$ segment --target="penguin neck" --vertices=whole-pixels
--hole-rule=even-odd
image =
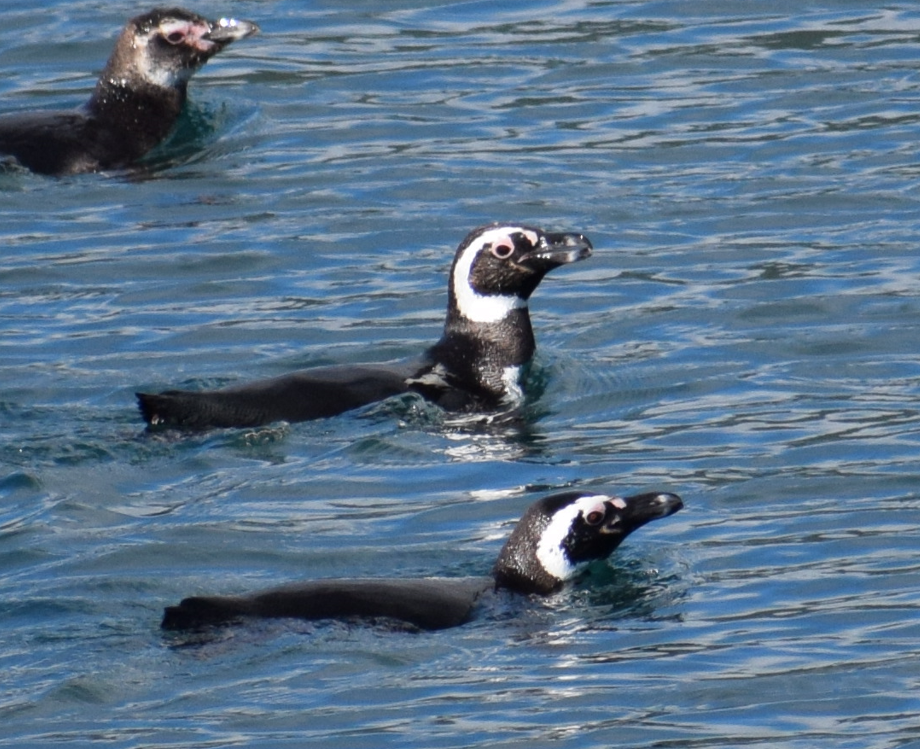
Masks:
[[[560,590],[565,583],[539,568],[532,571],[525,570],[515,566],[505,566],[497,563],[493,569],[492,576],[495,582],[495,589],[506,589],[518,593],[527,594],[548,595]]]
[[[121,76],[108,65],[99,80],[86,108],[102,134],[110,140],[107,146],[123,153],[122,158],[137,158],[161,142],[172,130],[182,110],[186,97],[186,87],[184,82],[178,87],[162,87],[149,82]]]
[[[500,320],[486,323],[473,321],[461,315],[453,308],[449,310],[444,332],[439,342],[429,350],[430,359],[443,367],[462,384],[473,390],[478,390],[488,398],[498,401],[505,399],[517,400],[521,396],[519,380],[522,368],[529,363],[535,353],[536,345],[527,307],[525,301],[522,306],[513,307]]]
[[[547,595],[561,589],[564,584],[563,580],[549,572],[540,562],[537,552],[540,537],[548,522],[537,522],[536,518],[529,520],[525,517],[520,521],[528,525],[521,531],[516,529],[502,549],[492,571],[496,589],[502,588],[521,593]]]

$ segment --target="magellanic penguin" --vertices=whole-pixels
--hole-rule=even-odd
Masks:
[[[123,168],[135,162],[170,135],[186,101],[188,80],[209,59],[232,42],[249,36],[259,29],[253,22],[225,18],[212,22],[187,10],[158,8],[130,20],[124,28],[88,102],[76,110],[11,113],[0,118],[0,154],[15,158],[18,164],[35,172],[50,175],[65,175]]]
[[[527,509],[501,551],[489,578],[366,578],[301,582],[237,596],[195,596],[165,609],[161,627],[168,630],[180,630],[230,622],[247,617],[317,619],[370,618],[396,620],[424,629],[434,630],[457,626],[469,620],[481,596],[488,591],[502,589],[525,594],[547,595],[559,590],[593,561],[604,559],[633,531],[651,521],[669,516],[684,507],[681,498],[672,493],[648,493],[627,497],[572,491],[543,497]]]
[[[385,365],[334,366],[304,370],[280,377],[214,391],[191,391],[171,390],[158,394],[137,393],[141,413],[151,428],[177,428],[254,427],[277,421],[297,422],[336,415],[411,390],[450,411],[483,411],[516,406],[523,400],[524,374],[536,347],[528,309],[529,298],[545,275],[554,268],[589,257],[593,248],[586,236],[576,233],[549,233],[537,228],[518,225],[490,225],[474,229],[458,247],[450,273],[446,321],[442,338],[417,361]]]

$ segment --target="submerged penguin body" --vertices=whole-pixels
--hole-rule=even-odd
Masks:
[[[165,609],[162,627],[170,630],[194,628],[209,624],[217,624],[245,617],[276,618],[295,618],[309,620],[363,618],[396,620],[425,630],[438,630],[463,624],[471,618],[480,596],[495,586],[492,577],[468,578],[420,578],[416,579],[378,578],[309,581],[270,588],[253,594],[236,596],[201,596],[186,598],[179,605]]]
[[[192,430],[228,427],[253,427],[280,421],[297,422],[333,416],[407,391],[406,378],[411,375],[412,368],[395,366],[319,367],[248,384],[211,391],[190,391],[172,390],[157,394],[138,394],[138,402],[143,418],[152,427],[179,427]]]

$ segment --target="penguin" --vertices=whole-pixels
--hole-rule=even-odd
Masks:
[[[123,168],[131,165],[165,139],[173,129],[186,100],[189,78],[212,57],[234,41],[250,36],[259,30],[254,22],[224,18],[213,22],[187,10],[158,8],[130,20],[124,28],[88,102],[76,110],[11,113],[0,117],[0,154],[10,157],[21,166],[40,174],[58,176]]]
[[[449,276],[447,316],[442,337],[418,360],[393,364],[324,367],[305,370],[267,380],[211,391],[169,390],[159,394],[137,393],[139,408],[149,428],[203,429],[259,426],[278,421],[296,422],[332,416],[403,393],[415,392],[450,412],[473,412],[512,408],[523,401],[525,371],[537,348],[528,311],[528,300],[545,275],[555,268],[590,257],[593,245],[580,233],[549,233],[531,226],[491,224],[471,231],[457,248]]]
[[[247,618],[350,619],[390,619],[425,630],[435,630],[458,626],[470,620],[481,598],[490,591],[504,590],[543,597],[561,590],[566,583],[576,578],[593,562],[607,558],[629,534],[649,522],[672,515],[684,507],[680,497],[671,493],[647,493],[626,497],[580,491],[569,491],[540,498],[525,511],[501,551],[489,576],[456,578],[385,578],[331,579],[300,582],[235,596],[196,596],[183,599],[178,605],[165,608],[161,626],[164,630],[186,630],[235,622]]]

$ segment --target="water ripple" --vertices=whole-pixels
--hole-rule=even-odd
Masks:
[[[0,173],[0,426],[0,571],[8,604],[1,613],[0,746],[107,740],[116,746],[225,745],[471,746],[892,747],[916,743],[918,443],[916,43],[920,17],[910,5],[629,2],[405,2],[391,5],[242,4],[233,14],[258,20],[264,33],[228,50],[194,79],[183,125],[142,173],[49,180],[20,173]],[[332,420],[185,436],[144,434],[133,402],[135,389],[220,386],[319,364],[398,359],[416,354],[440,335],[452,249],[475,224],[506,218],[588,233],[597,249],[590,261],[547,277],[530,305],[539,344],[531,402],[512,418],[456,420],[414,398],[398,399]],[[537,495],[574,486],[607,491],[671,490],[685,496],[685,511],[642,530],[579,584],[543,601],[498,596],[467,626],[436,634],[343,623],[265,622],[177,642],[157,629],[162,607],[194,592],[236,592],[284,580],[374,574],[486,574],[514,520]],[[4,9],[2,92],[6,109],[73,105],[87,96],[125,9],[46,0],[41,11]]]

